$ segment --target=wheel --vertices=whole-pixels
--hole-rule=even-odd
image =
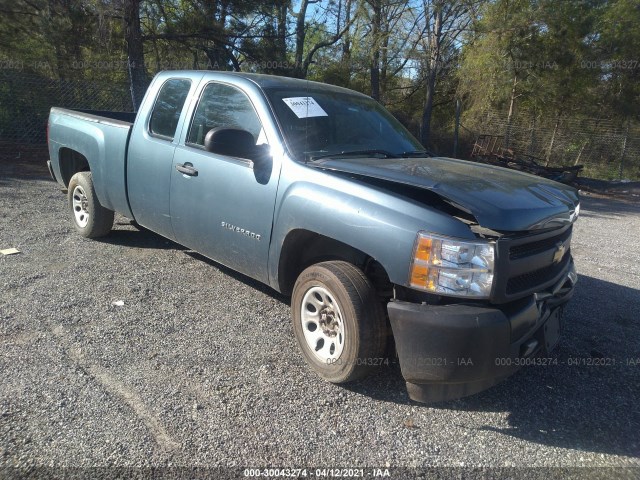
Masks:
[[[381,304],[372,285],[361,270],[349,263],[341,261],[332,261],[315,264],[303,271],[298,278],[294,287],[291,301],[293,330],[306,362],[322,378],[333,383],[346,383],[363,377],[381,363],[385,353],[387,332],[385,315]]]
[[[76,230],[83,236],[89,238],[95,238],[103,236],[110,232],[112,228],[114,219],[114,212],[103,207],[99,202],[93,185],[91,172],[80,172],[73,175],[69,183],[68,190],[68,200],[72,218],[72,222]]]

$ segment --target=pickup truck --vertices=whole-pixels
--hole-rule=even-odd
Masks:
[[[507,377],[528,361],[549,353],[558,342],[564,304],[571,298],[577,278],[570,250],[573,223],[579,215],[579,198],[575,189],[543,178],[488,165],[432,156],[392,115],[370,97],[350,90],[310,81],[255,74],[195,71],[166,71],[154,77],[137,114],[51,108],[48,125],[49,172],[67,194],[70,219],[78,234],[91,238],[106,235],[112,228],[115,211],[144,227],[258,281],[291,298],[292,329],[305,361],[322,379],[339,384],[356,380],[390,362],[398,361],[411,400],[437,402],[474,394]]]

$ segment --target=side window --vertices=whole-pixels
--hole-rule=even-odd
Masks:
[[[188,144],[203,146],[205,136],[210,129],[218,127],[245,129],[252,134],[257,144],[267,143],[259,118],[247,96],[241,91],[235,87],[210,82],[203,91],[192,121],[187,139]]]
[[[172,139],[174,138],[179,118],[185,103],[191,85],[191,81],[187,79],[170,79],[163,84],[158,95],[150,118],[149,127],[150,133]]]

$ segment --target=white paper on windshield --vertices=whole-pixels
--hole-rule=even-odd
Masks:
[[[328,116],[328,115],[314,99],[313,97],[291,97],[282,99],[298,118],[302,118]]]

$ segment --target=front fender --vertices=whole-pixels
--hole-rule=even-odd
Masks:
[[[307,169],[308,179],[291,183],[283,189],[276,207],[269,259],[269,280],[272,287],[279,290],[278,267],[284,241],[291,231],[301,229],[320,234],[348,245],[365,253],[380,263],[385,269],[392,283],[403,285],[407,283],[416,234],[421,229],[463,238],[474,238],[466,225],[450,216],[438,211],[353,180],[343,178],[322,171]]]

